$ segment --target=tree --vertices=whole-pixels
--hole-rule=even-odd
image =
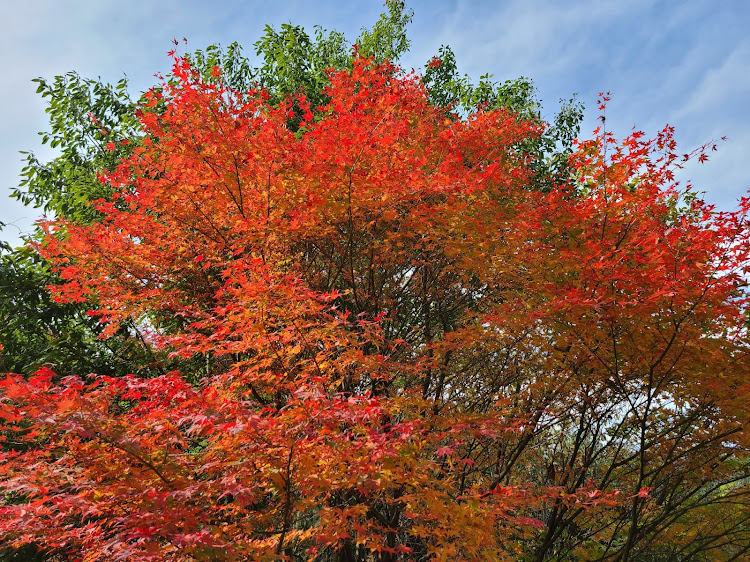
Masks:
[[[1,385],[5,443],[0,469],[6,504],[0,511],[0,529],[17,546],[34,543],[61,557],[185,559],[446,560],[645,559],[649,556],[739,558],[749,550],[747,400],[749,364],[745,284],[750,248],[746,198],[736,213],[719,213],[674,186],[675,146],[668,128],[650,142],[637,132],[618,145],[606,133],[578,145],[569,163],[576,177],[543,193],[528,187],[537,175],[533,155],[521,148],[544,134],[540,124],[503,109],[480,108],[464,119],[432,104],[421,78],[400,75],[391,64],[357,57],[350,70],[330,71],[324,107],[314,108],[304,93],[277,102],[264,90],[236,91],[217,75],[210,82],[179,57],[169,80],[146,96],[138,113],[144,138],[120,164],[101,178],[113,195],[93,202],[98,221],[83,223],[63,218],[46,223],[46,237],[36,246],[63,280],[52,292],[60,303],[94,302],[106,336],[136,325],[153,348],[176,357],[211,357],[204,377],[182,371],[154,377],[60,376],[44,367],[28,378],[10,374]]]

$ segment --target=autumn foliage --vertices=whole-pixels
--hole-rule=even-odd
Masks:
[[[154,353],[205,363],[207,377],[177,370],[154,378],[81,376],[60,378],[47,368],[28,376],[10,373],[0,386],[2,432],[0,532],[16,545],[32,543],[67,560],[450,560],[635,559],[639,553],[666,553],[677,560],[699,547],[721,561],[750,550],[748,476],[750,363],[745,286],[750,248],[744,199],[737,213],[718,213],[675,184],[671,173],[680,163],[669,128],[650,141],[635,133],[619,144],[603,132],[576,147],[570,180],[546,193],[534,190],[525,142],[542,134],[541,127],[501,110],[477,112],[465,120],[429,104],[420,79],[361,58],[350,71],[331,72],[325,108],[310,107],[303,94],[273,106],[263,91],[240,92],[202,81],[184,60],[177,60],[172,81],[151,92],[139,115],[145,136],[128,159],[101,176],[115,196],[94,203],[101,220],[85,225],[52,220],[39,251],[55,265],[64,283],[50,288],[61,301],[89,301],[110,335],[129,322],[141,326]]]

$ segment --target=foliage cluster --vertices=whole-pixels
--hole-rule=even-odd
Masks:
[[[750,551],[748,394],[750,362],[745,281],[750,268],[749,198],[734,213],[719,213],[674,182],[673,169],[681,164],[669,126],[651,140],[638,132],[619,142],[603,130],[577,143],[578,109],[565,109],[554,126],[542,123],[529,82],[473,84],[459,76],[449,48],[427,64],[425,76],[404,75],[392,63],[408,46],[404,30],[411,14],[394,0],[372,31],[364,30],[353,55],[340,35],[319,30],[312,39],[294,25],[270,30],[256,45],[264,66],[254,68],[235,46],[177,57],[171,74],[135,104],[125,92],[72,76],[39,87],[51,98],[52,141],[63,149],[59,158],[45,166],[30,157],[23,197],[55,213],[29,249],[3,255],[3,295],[23,286],[0,309],[26,311],[24,317],[4,315],[2,360],[9,373],[0,384],[0,528],[12,557],[29,548],[64,559],[226,560],[739,560]]]

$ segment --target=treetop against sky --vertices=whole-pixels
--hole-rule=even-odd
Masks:
[[[689,165],[680,179],[690,179],[718,206],[729,210],[750,185],[743,161],[750,142],[750,116],[746,102],[750,86],[750,44],[743,23],[750,18],[750,6],[742,0],[729,0],[719,3],[703,0],[671,4],[641,0],[617,3],[582,0],[563,4],[545,0],[501,2],[469,1],[411,1],[415,16],[407,31],[413,47],[402,59],[403,67],[421,69],[442,44],[452,46],[461,70],[475,78],[490,72],[500,81],[526,76],[533,79],[542,100],[544,117],[553,118],[558,101],[576,93],[589,110],[582,129],[585,134],[596,126],[595,102],[599,91],[613,92],[607,126],[623,138],[634,126],[653,135],[667,123],[674,125],[680,146],[687,150],[727,136],[707,166]],[[267,23],[278,29],[284,23],[337,30],[353,41],[362,27],[370,27],[383,9],[380,1],[353,4],[334,0],[312,3],[294,0],[280,4],[223,0],[210,6],[202,2],[154,3],[136,0],[125,11],[118,3],[73,1],[62,4],[49,0],[6,3],[1,9],[1,50],[11,55],[2,79],[3,102],[0,117],[0,186],[4,191],[18,185],[23,159],[18,150],[35,150],[44,161],[54,152],[40,146],[37,132],[47,130],[44,106],[31,79],[41,76],[49,79],[72,70],[113,83],[127,74],[133,95],[154,85],[153,73],[167,70],[170,62],[164,55],[174,38],[188,37],[190,49],[239,41],[249,54]],[[0,206],[0,220],[13,225],[3,231],[2,237],[17,245],[19,232],[28,232],[39,212],[6,199]]]

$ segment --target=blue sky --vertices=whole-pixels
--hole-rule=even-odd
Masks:
[[[652,136],[667,123],[675,126],[679,149],[685,152],[713,139],[728,138],[705,165],[691,164],[680,174],[720,208],[729,211],[750,186],[750,46],[750,3],[746,0],[682,0],[556,0],[406,0],[415,13],[409,33],[413,50],[402,60],[403,67],[420,69],[443,43],[453,47],[460,69],[475,78],[489,71],[500,81],[525,76],[535,81],[547,117],[553,117],[560,99],[576,94],[586,104],[585,138],[596,125],[596,93],[609,90],[613,96],[607,110],[607,126],[621,138],[635,127]],[[28,231],[40,211],[24,207],[5,196],[17,183],[22,164],[21,150],[32,150],[42,157],[53,155],[36,134],[46,128],[44,106],[30,80],[39,76],[50,78],[74,69],[84,76],[115,82],[127,74],[134,94],[155,84],[154,74],[169,69],[167,54],[173,38],[188,38],[189,50],[239,41],[250,54],[266,23],[276,27],[288,22],[310,28],[316,24],[343,32],[353,41],[362,27],[373,24],[383,9],[382,0],[268,1],[244,0],[176,0],[115,2],[107,0],[7,0],[0,5],[0,51],[6,64],[0,76],[0,220],[8,224],[0,236],[16,245],[19,233]]]

